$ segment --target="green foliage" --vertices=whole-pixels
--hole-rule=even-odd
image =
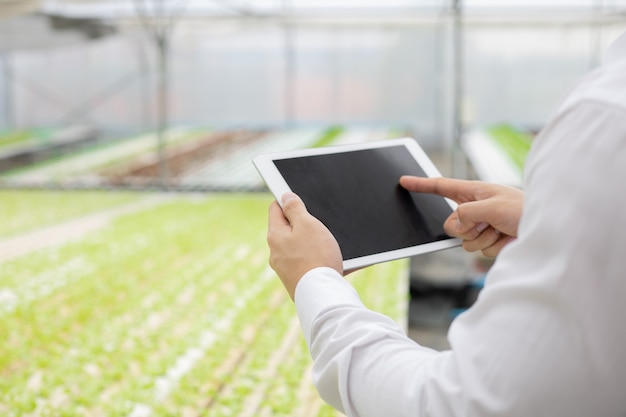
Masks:
[[[39,128],[41,129],[10,130],[12,131],[0,131],[0,148],[23,144],[29,142],[46,142],[54,132],[54,129]]]
[[[324,131],[321,135],[319,139],[311,147],[322,147],[330,145],[334,142],[336,138],[340,136],[344,132],[344,128],[341,126],[331,126]]]
[[[88,415],[127,416],[142,409],[152,416],[197,415],[205,416],[248,415],[297,416],[301,411],[320,416],[336,415],[334,411],[320,402],[310,380],[311,359],[302,339],[292,303],[267,264],[268,252],[265,240],[269,195],[212,195],[196,197],[177,196],[158,206],[120,218],[108,227],[77,241],[5,262],[0,266],[0,415],[12,417],[25,415],[82,416]],[[407,262],[392,262],[358,271],[349,277],[368,306],[396,318],[405,317]]]
[[[0,174],[4,177],[12,177],[24,174],[35,174],[44,176],[57,180],[81,174],[89,173],[93,174],[101,170],[127,163],[137,158],[155,151],[156,141],[155,133],[149,133],[143,135],[116,140],[99,141],[80,147],[69,153],[63,153],[27,166],[23,166]],[[207,133],[208,129],[192,128],[169,131],[167,135],[166,148],[170,148],[185,142],[195,140]]]
[[[139,196],[129,193],[106,193],[89,191],[73,192],[43,191],[22,191],[0,190],[0,220],[0,238],[9,236],[35,228],[49,225],[117,205],[136,201]]]
[[[532,143],[532,136],[513,127],[513,126],[506,124],[500,124],[489,127],[487,131],[494,140],[504,151],[516,166],[522,171],[524,165]]]
[[[8,132],[0,132],[0,148],[6,146],[13,145],[27,141],[31,135],[26,131],[12,131]]]

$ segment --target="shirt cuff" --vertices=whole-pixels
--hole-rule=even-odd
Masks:
[[[319,267],[311,270],[302,277],[296,287],[294,297],[296,309],[305,339],[309,348],[311,339],[311,329],[316,318],[325,311],[334,307],[343,306],[352,306],[364,308],[358,294],[351,284],[334,269],[326,267]]]

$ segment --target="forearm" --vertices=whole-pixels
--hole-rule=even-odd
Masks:
[[[338,274],[328,269],[317,269],[304,276],[296,290],[296,304],[306,340],[314,360],[313,377],[321,396],[330,404],[350,416],[401,415],[416,415],[416,402],[423,394],[423,385],[425,378],[420,377],[420,367],[438,354],[434,351],[420,346],[408,338],[395,322],[389,318],[364,307],[354,289]],[[402,389],[407,396],[401,396]]]
[[[449,335],[453,351],[437,352],[419,345],[407,338],[391,319],[365,308],[354,290],[339,274],[328,269],[316,269],[305,275],[296,289],[295,301],[304,334],[313,358],[313,380],[323,399],[350,417],[454,416],[469,415],[485,416],[574,415],[590,398],[580,390],[589,375],[576,365],[588,368],[590,357],[578,342],[579,334],[570,316],[561,314],[558,304],[540,288],[530,290],[522,279],[514,283],[494,285],[485,290],[476,306],[456,320]]]

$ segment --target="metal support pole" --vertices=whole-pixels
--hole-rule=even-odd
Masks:
[[[169,124],[169,78],[170,38],[177,20],[184,12],[188,2],[184,2],[175,7],[167,7],[166,0],[155,0],[152,4],[152,8],[141,0],[135,0],[137,14],[147,33],[154,43],[157,51],[158,71],[157,78],[157,117],[158,121],[157,134],[157,144],[159,179],[162,186],[168,189],[170,176],[166,152],[167,140],[166,136]]]
[[[12,63],[7,53],[2,54],[3,73],[4,119],[4,127],[8,130],[15,128],[15,118],[13,104],[14,104],[13,97],[13,70]]]
[[[294,29],[290,21],[291,13],[291,0],[283,0],[283,8],[285,20],[284,29],[284,41],[285,63],[284,107],[285,115],[285,127],[289,128],[293,126],[295,122],[295,63],[294,40]]]
[[[138,95],[137,99],[140,110],[140,122],[135,128],[140,132],[144,132],[150,129],[151,123],[150,111],[151,109],[151,98],[149,86],[147,81],[150,77],[149,59],[148,54],[147,47],[144,47],[141,37],[137,37],[134,43],[137,52],[136,55],[138,58],[138,73],[140,77]]]
[[[594,69],[601,63],[603,50],[602,46],[603,30],[602,24],[594,20],[595,17],[603,16],[601,15],[604,10],[604,0],[595,0],[593,4],[590,28],[590,55],[589,66],[590,70]]]
[[[464,131],[464,116],[463,112],[464,98],[464,70],[463,59],[464,55],[463,40],[463,21],[462,0],[453,0],[453,71],[454,81],[453,104],[453,123],[454,127],[453,136],[452,163],[452,168],[453,176],[459,178],[467,178],[466,160],[462,147],[462,139]]]
[[[169,42],[167,34],[164,34],[157,39],[159,68],[158,75],[158,128],[157,135],[159,166],[159,178],[163,187],[167,189],[169,182],[169,172],[166,151],[166,137],[169,120]]]

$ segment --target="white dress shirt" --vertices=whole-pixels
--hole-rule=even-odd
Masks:
[[[534,416],[626,416],[626,206],[626,33],[610,47],[602,66],[586,77],[578,88],[570,94],[535,141],[527,162],[524,185],[526,196],[517,240],[505,247],[488,274],[485,287],[473,307],[453,321],[448,334],[451,350],[437,353],[410,340],[391,319],[365,308],[353,288],[338,273],[326,267],[309,271],[298,284],[295,295],[296,307],[314,362],[314,382],[324,400],[350,416]]]

